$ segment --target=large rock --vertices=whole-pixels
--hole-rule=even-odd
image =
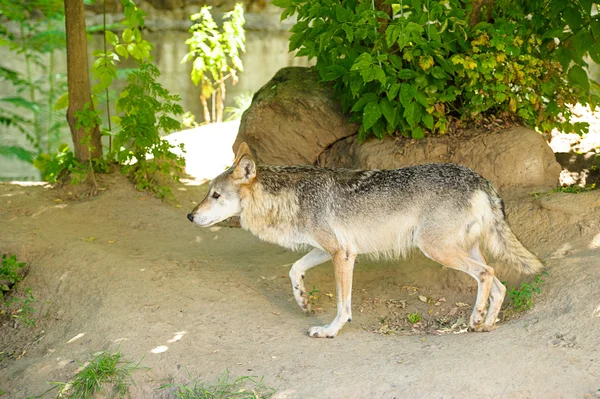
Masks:
[[[561,167],[557,161],[552,150],[541,135],[527,128],[517,127],[496,133],[482,132],[467,132],[460,137],[440,136],[430,137],[420,140],[412,140],[388,137],[381,141],[373,139],[359,145],[356,136],[340,140],[321,154],[318,164],[322,166],[364,169],[388,169],[435,162],[450,162],[470,167],[492,182],[501,191],[521,189],[549,189],[557,186]]]
[[[349,123],[349,117],[341,112],[341,104],[335,99],[332,86],[318,83],[318,73],[313,68],[289,67],[281,70],[255,94],[251,107],[243,114],[238,135],[233,147],[235,152],[241,142],[247,142],[259,163],[277,165],[302,164],[315,164],[320,154],[327,148],[341,139],[354,135],[359,126]]]

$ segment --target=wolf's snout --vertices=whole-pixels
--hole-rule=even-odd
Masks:
[[[188,220],[191,222],[195,221],[194,220],[194,215],[192,213],[188,213],[187,216]]]

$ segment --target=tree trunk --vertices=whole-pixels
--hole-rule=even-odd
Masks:
[[[82,141],[86,134],[83,128],[76,129],[77,119],[74,115],[76,111],[83,110],[86,103],[90,103],[90,109],[94,109],[91,97],[87,52],[87,44],[83,0],[64,0],[67,47],[67,58],[68,92],[69,103],[67,111],[67,119],[72,135],[75,157],[82,162],[87,162],[90,158],[95,159],[102,157],[102,146],[99,128],[96,126],[90,131],[91,137],[89,149]]]

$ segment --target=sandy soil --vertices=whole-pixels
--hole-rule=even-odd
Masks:
[[[572,398],[594,397],[600,386],[600,193],[529,195],[507,199],[508,211],[515,231],[531,249],[547,260],[549,275],[532,311],[505,320],[491,333],[461,333],[461,318],[475,301],[475,283],[468,276],[440,267],[418,255],[407,261],[376,263],[361,259],[356,268],[353,298],[354,318],[335,339],[310,339],[305,333],[310,326],[327,324],[335,315],[331,263],[320,266],[307,273],[307,286],[316,288],[315,313],[304,316],[293,300],[287,276],[289,265],[301,255],[261,242],[240,228],[203,229],[188,222],[185,216],[207,189],[203,186],[181,186],[176,190],[177,204],[167,204],[134,190],[121,176],[108,175],[101,184],[107,189],[91,199],[71,201],[68,191],[0,184],[0,252],[16,253],[31,266],[23,285],[31,287],[36,299],[36,328],[28,329],[5,322],[0,328],[0,388],[6,392],[2,398],[22,398],[44,392],[52,381],[68,381],[91,352],[119,349],[129,360],[140,360],[147,369],[135,372],[134,398],[168,398],[173,392],[156,388],[168,382],[184,383],[196,377],[210,384],[227,369],[232,376],[264,376],[266,385],[277,388],[276,398]],[[414,312],[424,315],[421,324],[413,327],[406,321],[406,314]]]

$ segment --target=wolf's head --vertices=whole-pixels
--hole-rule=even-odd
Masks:
[[[240,146],[233,164],[230,168],[220,175],[215,178],[210,184],[207,196],[186,216],[190,221],[205,227],[213,225],[230,217],[238,215],[242,212],[241,203],[240,190],[245,186],[252,184],[256,176],[256,165],[254,161],[248,145],[244,142]]]

